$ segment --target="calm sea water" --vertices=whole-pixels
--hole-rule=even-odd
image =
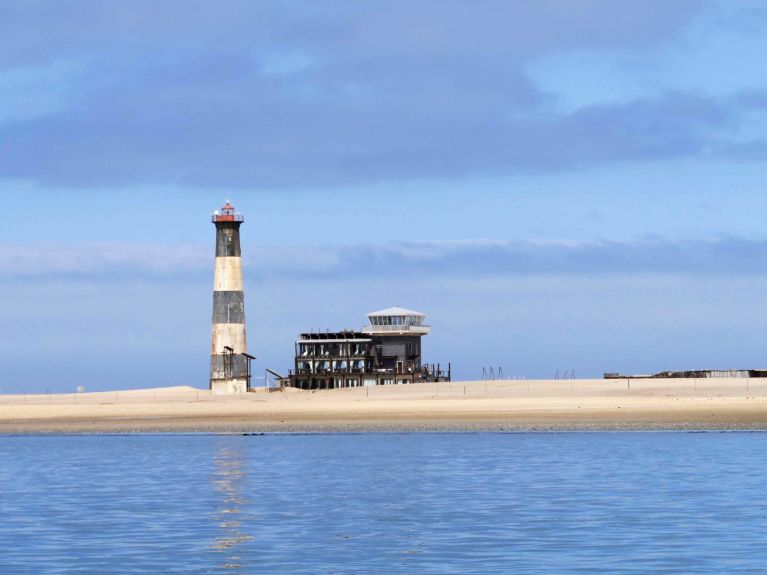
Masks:
[[[767,433],[565,433],[561,434],[399,434],[216,436],[78,436],[0,437],[0,571],[3,575],[57,573],[452,574],[547,573],[767,573]]]

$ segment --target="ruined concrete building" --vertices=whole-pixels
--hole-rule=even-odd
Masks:
[[[439,365],[422,364],[421,338],[432,330],[425,322],[426,314],[398,307],[394,307],[368,314],[369,324],[359,331],[353,330],[319,333],[303,333],[295,344],[295,367],[281,383],[303,389],[328,389],[365,386],[402,384],[436,381],[449,381],[451,376],[450,363],[445,370]]]

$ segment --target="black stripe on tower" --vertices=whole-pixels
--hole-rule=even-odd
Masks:
[[[228,356],[221,354],[211,356],[211,380],[218,380],[241,379],[246,378],[248,373],[247,358],[239,354]]]
[[[217,232],[216,237],[216,257],[241,257],[241,251],[239,229],[242,222],[226,222],[215,222]]]
[[[245,324],[244,309],[244,293],[241,291],[213,291],[213,324]]]

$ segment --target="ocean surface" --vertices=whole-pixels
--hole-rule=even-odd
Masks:
[[[448,433],[406,434],[285,434],[250,436],[182,435],[0,437],[0,574],[147,573],[359,574],[686,573],[767,573],[767,433]]]

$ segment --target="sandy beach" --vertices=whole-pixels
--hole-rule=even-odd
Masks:
[[[447,430],[556,430],[767,429],[767,379],[701,379],[697,380],[592,380],[459,382],[320,391],[260,390],[239,396],[212,395],[209,391],[183,387],[97,393],[42,395],[0,395],[0,433],[252,432]]]

